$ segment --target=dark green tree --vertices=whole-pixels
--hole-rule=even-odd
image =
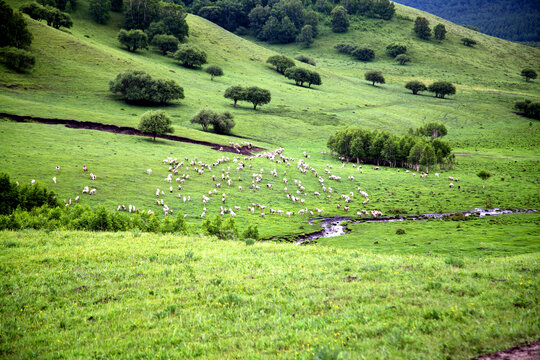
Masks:
[[[425,136],[433,138],[431,139],[433,140],[437,138],[441,138],[447,135],[447,130],[444,124],[435,122],[431,122],[421,127],[416,129],[415,134],[421,136]]]
[[[238,85],[234,86],[232,86],[226,89],[225,94],[224,92],[224,97],[230,99],[234,101],[234,105],[232,106],[236,107],[237,105],[237,101],[242,100],[246,100],[246,89]]]
[[[250,27],[256,36],[262,31],[263,27],[270,17],[271,9],[268,5],[264,7],[259,4],[250,11],[248,16]]]
[[[172,100],[184,98],[183,88],[178,85],[172,80],[153,80],[150,75],[142,71],[137,71],[129,70],[125,72],[118,74],[116,78],[110,81],[109,86],[111,92],[116,93],[120,93],[124,100],[134,102],[162,103],[166,103]]]
[[[314,38],[313,29],[311,25],[305,25],[302,29],[297,39],[298,42],[303,43],[304,47],[309,48],[312,44],[314,42]]]
[[[489,179],[491,177],[491,173],[485,170],[481,170],[481,171],[477,173],[477,176],[482,179],[483,183],[483,188],[485,188],[485,181]]]
[[[330,2],[327,0],[318,0],[315,2],[314,9],[317,11],[323,14],[330,14],[332,10],[332,6]]]
[[[4,47],[0,49],[0,58],[4,64],[10,68],[15,70],[19,72],[24,72],[32,69],[35,64],[35,56],[29,52],[25,50],[12,47]]]
[[[205,72],[211,75],[211,80],[213,80],[215,76],[221,76],[223,75],[223,71],[219,66],[211,65],[205,68]]]
[[[445,98],[446,95],[452,95],[456,93],[456,89],[454,85],[448,82],[442,81],[438,81],[428,86],[428,91],[431,92],[435,93],[435,96],[439,98]]]
[[[154,36],[151,43],[155,47],[165,56],[168,52],[174,53],[178,48],[179,40],[172,35],[168,35],[160,34]]]
[[[411,61],[411,59],[408,55],[404,54],[401,54],[395,57],[395,61],[401,65],[405,65],[407,63]]]
[[[401,54],[405,54],[407,52],[407,48],[405,45],[397,44],[391,44],[386,47],[386,52],[390,57],[394,58],[399,55]]]
[[[271,94],[269,90],[258,88],[260,87],[251,87],[246,89],[246,95],[245,100],[252,103],[253,105],[254,111],[258,105],[263,105],[269,103],[271,100]]]
[[[203,131],[208,131],[209,126],[212,126],[215,133],[222,134],[229,134],[231,130],[235,125],[232,113],[226,112],[219,114],[213,111],[204,109],[202,110],[189,121],[195,124],[199,124],[203,127]]]
[[[89,0],[89,10],[90,14],[94,20],[99,24],[105,24],[110,17],[111,4],[110,0]]]
[[[151,23],[159,18],[159,10],[160,6],[158,0],[124,0],[125,9],[124,26],[127,30],[134,29],[146,29]]]
[[[305,25],[310,25],[312,29],[313,37],[315,39],[318,35],[318,30],[319,18],[318,14],[314,11],[310,11],[306,13],[305,12],[304,21]]]
[[[125,29],[121,29],[119,32],[117,37],[119,42],[126,47],[129,52],[134,52],[138,49],[148,49],[148,36],[143,31],[138,29],[136,30],[132,30],[126,31]]]
[[[159,21],[163,23],[166,29],[165,34],[172,35],[176,37],[180,41],[184,41],[185,38],[189,36],[189,28],[186,19],[187,14],[183,6],[172,3],[164,2],[159,3],[158,13]]]
[[[426,40],[430,38],[431,36],[431,29],[429,26],[429,22],[426,18],[422,17],[417,17],[415,21],[414,30],[414,31],[419,38]]]
[[[472,47],[478,43],[474,40],[470,38],[465,37],[461,39],[463,45],[470,47]]]
[[[293,42],[296,38],[298,31],[293,22],[289,18],[287,15],[281,21],[276,39],[267,39],[273,43],[280,43],[284,44]]]
[[[439,24],[434,27],[434,38],[440,42],[446,38],[446,34],[447,32],[446,28],[443,24]]]
[[[425,91],[427,90],[427,88],[425,84],[419,81],[413,80],[414,81],[409,81],[404,87],[412,91],[413,94],[417,96],[418,92]]]
[[[375,86],[375,83],[379,83],[384,84],[385,82],[385,80],[381,72],[379,71],[369,71],[365,73],[365,79],[368,81],[372,82],[372,85]]]
[[[338,33],[343,33],[348,31],[350,24],[348,17],[347,10],[342,6],[336,6],[331,13],[331,23],[332,31]]]
[[[351,55],[358,60],[363,61],[370,61],[374,59],[375,57],[375,53],[372,49],[368,48],[362,48],[356,47],[353,51],[352,49]]]
[[[197,68],[206,63],[207,56],[205,52],[192,45],[188,44],[184,44],[179,46],[178,50],[174,53],[174,58],[180,62],[184,66],[190,68]]]
[[[141,120],[139,124],[139,130],[145,133],[151,134],[155,143],[156,136],[160,135],[174,132],[171,121],[168,115],[162,110],[155,111],[149,111],[145,113],[141,116]]]
[[[526,100],[522,101],[519,101],[515,103],[514,108],[525,116],[530,118],[539,119],[540,119],[540,103],[536,102],[531,102],[531,100]]]
[[[525,78],[526,82],[528,82],[532,79],[536,79],[537,77],[537,73],[534,69],[528,68],[527,69],[523,69],[521,72],[521,76]]]
[[[213,111],[204,109],[200,111],[199,112],[199,113],[193,117],[190,121],[192,124],[198,124],[202,126],[203,130],[204,131],[208,131],[208,128],[213,124],[214,120],[214,119],[217,115],[218,114]]]
[[[273,55],[268,58],[266,62],[276,67],[276,71],[280,73],[280,74],[284,74],[287,69],[291,67],[295,66],[294,60],[291,59],[283,55]]]
[[[46,6],[45,19],[48,25],[54,27],[52,28],[58,29],[61,27],[70,28],[73,26],[73,22],[69,14],[65,13],[54,7]]]
[[[21,13],[13,10],[7,3],[2,0],[0,0],[0,47],[11,46],[19,48],[25,48],[30,47],[33,37],[27,27],[25,20]]]

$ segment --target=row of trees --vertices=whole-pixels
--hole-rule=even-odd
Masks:
[[[153,79],[150,75],[143,71],[128,70],[126,72],[118,74],[117,77],[109,82],[109,88],[111,92],[120,94],[125,101],[139,103],[150,103],[163,104],[173,100],[184,98],[184,91],[182,87],[177,84],[172,80]]]
[[[415,21],[414,27],[414,31],[416,35],[420,38],[425,40],[429,40],[432,35],[432,31],[430,27],[429,21],[424,17],[417,17]],[[442,24],[437,24],[433,30],[434,38],[440,42],[446,38],[446,34],[447,32],[446,27]]]
[[[453,156],[451,146],[445,141],[441,140],[440,136],[433,138],[431,133],[428,137],[422,131],[417,134],[407,134],[401,137],[382,131],[371,131],[358,128],[349,128],[337,132],[329,138],[327,145],[330,150],[349,161],[353,161],[381,165],[409,167],[420,171],[422,165],[427,173],[430,167],[437,164],[442,167],[453,166]],[[441,123],[433,126],[440,129]]]
[[[307,83],[309,88],[312,85],[321,85],[322,81],[320,75],[315,71],[299,67],[296,66],[295,61],[283,55],[273,55],[268,58],[267,62],[275,67],[276,71],[281,74],[290,79],[295,81],[296,85],[300,86],[304,86],[304,83]],[[303,60],[306,62],[313,61],[308,58]]]
[[[234,107],[236,107],[238,101],[245,101],[249,102],[253,104],[253,109],[256,110],[257,106],[266,104],[271,101],[271,94],[268,90],[257,87],[247,87],[247,88],[238,85],[227,88],[223,96],[234,101]]]
[[[452,95],[456,93],[456,87],[451,83],[443,81],[439,81],[435,82],[428,86],[421,82],[416,80],[408,82],[405,86],[405,88],[410,89],[415,96],[420,92],[427,91],[434,93],[436,97],[441,98],[445,98],[446,95]]]
[[[73,22],[69,14],[63,12],[57,8],[50,6],[43,6],[39,4],[34,2],[26,5],[21,6],[20,10],[24,13],[29,15],[33,19],[38,21],[45,20],[48,26],[51,26],[58,30],[61,27],[69,28],[73,26]]]
[[[189,121],[192,123],[201,125],[204,131],[208,131],[209,127],[212,126],[214,132],[218,134],[229,134],[231,130],[235,125],[234,118],[232,114],[227,111],[220,114],[216,112],[209,110],[202,110]]]

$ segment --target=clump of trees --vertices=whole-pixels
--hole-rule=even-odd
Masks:
[[[121,29],[117,36],[119,42],[126,47],[129,52],[134,52],[138,49],[148,49],[148,38],[147,34],[142,31],[138,29],[134,30],[129,30]]]
[[[472,47],[478,43],[474,40],[470,38],[466,37],[462,38],[461,37],[461,41],[465,46]]]
[[[161,2],[157,0],[126,0],[124,4],[125,8],[124,27],[129,30],[134,29],[148,30],[151,35],[150,38],[157,34],[174,35],[179,41],[183,41],[188,35],[189,29],[185,18],[187,14],[183,6],[172,3],[165,2]]]
[[[204,131],[208,131],[208,127],[212,126],[215,133],[222,134],[229,134],[231,130],[235,125],[234,121],[233,116],[230,112],[225,112],[220,114],[216,112],[209,110],[202,110],[189,121],[195,124],[200,124]]]
[[[211,65],[207,67],[206,67],[204,71],[209,74],[211,75],[211,79],[213,82],[214,77],[217,76],[223,76],[223,71],[221,67],[215,65]]]
[[[232,86],[226,89],[223,97],[230,99],[234,101],[234,107],[236,107],[238,101],[246,101],[252,103],[255,111],[257,106],[267,104],[271,101],[271,94],[268,90],[257,87],[249,87],[245,88],[241,86],[237,85],[236,86]]]
[[[414,130],[410,129],[409,133],[414,133],[415,135],[420,136],[431,137],[433,140],[437,138],[441,138],[447,135],[447,130],[444,124],[436,122],[431,122]]]
[[[0,58],[4,64],[10,68],[19,72],[24,72],[32,69],[35,64],[35,56],[28,51],[23,49],[19,49],[14,47],[5,47],[0,49]]]
[[[385,80],[381,72],[379,71],[369,71],[365,73],[365,79],[368,81],[372,82],[372,86],[375,86],[375,83],[379,83],[384,84],[385,82]]]
[[[349,43],[340,43],[334,46],[334,47],[338,52],[350,55],[356,59],[362,61],[372,61],[375,57],[375,53],[372,49],[364,47],[360,47],[360,46]]]
[[[305,46],[304,47],[308,48],[313,44],[314,40],[314,34],[313,27],[310,25],[305,25],[300,32],[300,33],[297,38],[297,42],[301,43]]]
[[[273,55],[268,58],[266,62],[269,64],[273,65],[276,69],[277,72],[283,75],[284,75],[286,70],[291,67],[295,67],[295,61],[283,55]]]
[[[296,56],[295,59],[301,62],[306,63],[313,66],[316,66],[316,62],[311,58],[305,55],[301,55],[303,54]]]
[[[303,86],[306,82],[309,88],[312,85],[321,85],[322,81],[320,76],[317,72],[310,70],[294,66],[286,70],[284,76],[295,81],[296,85]]]
[[[382,165],[406,167],[413,168],[420,172],[421,166],[427,173],[430,167],[438,165],[442,168],[452,166],[453,162],[452,150],[449,144],[439,138],[431,139],[412,134],[407,134],[401,137],[382,131],[372,131],[354,127],[338,131],[329,138],[327,145],[329,149],[347,161],[352,161]]]
[[[63,12],[59,9],[51,6],[43,6],[37,3],[32,3],[25,5],[21,6],[20,10],[24,13],[28,14],[32,18],[38,21],[45,20],[48,26],[52,26],[53,28],[58,29],[61,27],[69,28],[73,26],[73,22],[69,14]]]
[[[454,85],[452,83],[444,81],[437,81],[430,85],[429,86],[427,90],[430,92],[435,93],[435,97],[439,98],[444,99],[446,95],[452,95],[456,93],[456,89]]]
[[[521,76],[524,77],[525,81],[528,82],[532,79],[536,79],[537,77],[537,73],[534,69],[528,68],[521,70]]]
[[[520,113],[527,117],[536,119],[540,119],[540,103],[536,102],[532,102],[531,100],[526,100],[522,101],[519,101],[515,103],[514,108]]]
[[[169,102],[173,100],[184,98],[184,92],[182,88],[172,80],[153,79],[150,75],[142,71],[137,71],[129,70],[125,72],[118,74],[116,78],[110,81],[109,86],[111,92],[116,93],[120,93],[123,99],[127,101],[133,102],[152,103],[161,104]]]
[[[13,10],[4,0],[0,0],[0,47],[28,48],[31,44],[33,37],[28,29],[23,16],[20,12]]]
[[[171,121],[168,115],[162,110],[158,110],[156,111],[149,111],[144,113],[141,117],[139,125],[139,130],[145,133],[152,135],[154,143],[156,140],[156,136],[174,132]]]
[[[184,44],[179,46],[178,50],[174,53],[173,57],[181,63],[184,67],[193,68],[198,68],[207,62],[207,56],[205,52],[192,45],[188,44]]]
[[[404,54],[407,52],[407,48],[405,45],[399,44],[391,44],[386,47],[386,52],[390,57],[394,58],[398,56],[399,55]]]

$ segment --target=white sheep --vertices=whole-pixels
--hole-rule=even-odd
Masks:
[[[56,179],[57,181],[56,177],[53,177],[53,181],[55,185],[57,183]]]
[[[147,174],[150,175],[152,174],[152,169],[147,169]]]

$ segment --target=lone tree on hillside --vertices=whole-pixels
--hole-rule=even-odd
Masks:
[[[145,133],[151,134],[155,143],[156,136],[168,133],[172,133],[175,131],[171,126],[171,121],[167,114],[162,110],[158,110],[156,111],[149,111],[145,113],[141,116],[141,120],[139,126],[139,130]]]
[[[331,13],[331,23],[332,31],[338,33],[342,33],[347,32],[350,24],[347,13],[347,10],[342,6],[336,6]]]
[[[211,75],[211,79],[213,82],[214,77],[217,76],[221,76],[223,75],[223,71],[219,66],[213,65],[209,65],[211,66],[206,67],[204,71],[209,74]]]
[[[365,79],[368,81],[372,82],[372,86],[375,86],[375,83],[379,83],[384,84],[385,82],[385,80],[381,72],[379,71],[369,71],[365,73]]]
[[[477,173],[477,176],[482,179],[483,183],[483,188],[485,188],[485,181],[491,177],[491,173],[490,173],[485,170],[481,170],[481,171]]]
[[[404,54],[401,54],[395,57],[395,61],[399,63],[400,65],[404,65],[409,62],[411,61],[411,59],[408,55]]]
[[[415,21],[414,30],[414,31],[419,38],[426,40],[430,38],[431,36],[431,29],[429,26],[429,22],[426,18],[422,17],[417,17]]]
[[[521,77],[522,75],[525,79],[527,83],[528,82],[532,79],[536,79],[537,78],[537,74],[535,70],[530,68],[526,68],[528,69],[523,69],[521,72]]]
[[[148,46],[148,39],[147,35],[143,31],[138,29],[136,30],[129,30],[121,29],[117,36],[120,43],[126,47],[128,51],[133,52],[140,48],[145,50]]]
[[[430,92],[434,92],[436,97],[444,99],[446,95],[452,95],[456,93],[456,89],[454,85],[448,82],[443,81],[439,81],[432,84],[428,87],[428,91]]]
[[[286,70],[291,67],[295,66],[295,61],[283,55],[273,55],[268,58],[266,62],[274,66],[275,66],[277,72],[278,72],[283,75],[284,75]]]
[[[175,52],[178,48],[179,40],[175,36],[171,35],[162,34],[158,34],[153,37],[151,44],[155,47],[160,50],[163,55],[165,55],[169,52]]]
[[[434,38],[440,42],[446,38],[446,35],[447,31],[444,25],[443,24],[439,24],[434,27]]]
[[[256,110],[257,105],[263,105],[269,103],[271,100],[271,94],[269,90],[258,88],[260,87],[251,87],[246,89],[246,93],[245,100],[252,103],[253,105],[253,109]]]
[[[174,58],[180,62],[181,62],[184,67],[193,68],[197,68],[206,63],[207,56],[205,52],[201,50],[194,46],[187,44],[182,44],[174,54]]]
[[[412,91],[413,94],[417,96],[418,92],[425,91],[427,90],[427,88],[425,84],[419,81],[413,80],[414,81],[409,81],[404,87]]]
[[[232,86],[226,89],[224,95],[224,97],[230,99],[234,101],[234,105],[232,106],[236,107],[237,105],[237,101],[240,100],[245,100],[246,98],[246,89],[238,85],[234,86]]]
[[[465,37],[461,39],[463,45],[470,47],[472,47],[478,43],[475,40]]]

